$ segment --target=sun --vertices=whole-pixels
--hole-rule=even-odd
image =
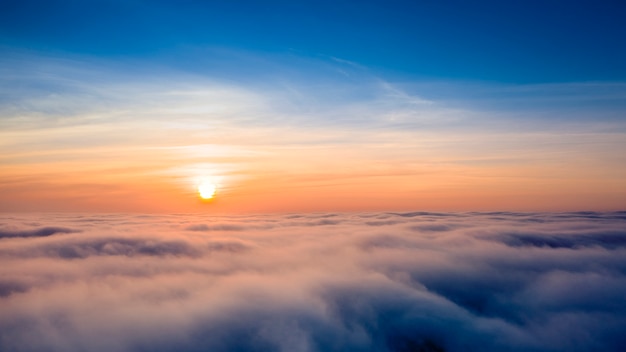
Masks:
[[[215,184],[207,182],[202,182],[198,187],[199,197],[206,200],[211,199],[215,196],[216,190],[217,188]]]

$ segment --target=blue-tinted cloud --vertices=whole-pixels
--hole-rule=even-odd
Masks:
[[[8,230],[0,230],[0,239],[4,238],[27,237],[42,237],[51,236],[55,234],[71,233],[79,231],[68,228],[58,227],[45,227],[41,228],[28,230],[14,230],[16,231]]]
[[[4,238],[0,245],[0,349],[10,351],[77,351],[81,350],[154,351],[455,351],[478,350],[488,351],[621,350],[626,319],[626,256],[623,213],[407,213],[257,215],[223,217],[194,215],[160,216],[6,216],[2,222],[16,231],[29,231],[26,224],[43,223],[49,227],[72,228],[82,232],[42,237]],[[220,223],[240,226],[236,232]]]

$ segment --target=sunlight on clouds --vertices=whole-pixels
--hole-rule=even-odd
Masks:
[[[419,351],[622,351],[626,311],[626,225],[626,212],[524,213],[500,212],[479,213],[387,212],[303,213],[217,216],[213,214],[8,214],[0,216],[0,350],[39,351],[303,351],[406,351],[408,345]]]
[[[169,91],[162,94],[167,106],[162,109],[162,113],[175,116],[179,115],[199,115],[204,118],[212,116],[223,119],[227,116],[237,114],[247,113],[251,110],[262,111],[268,109],[266,102],[259,96],[248,91],[239,88],[231,87],[221,84],[214,84],[215,88],[210,90],[202,88],[198,89],[191,87],[185,90]]]

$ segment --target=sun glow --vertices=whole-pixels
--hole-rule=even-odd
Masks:
[[[199,196],[203,199],[212,199],[215,195],[216,189],[216,185],[212,183],[206,182],[202,182],[198,187]]]

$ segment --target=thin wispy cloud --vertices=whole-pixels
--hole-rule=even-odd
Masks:
[[[229,81],[212,77],[211,72],[195,73],[153,66],[134,72],[132,63],[115,63],[78,57],[71,60],[21,53],[3,58],[4,70],[22,72],[2,81],[6,91],[17,84],[21,89],[11,91],[12,98],[1,102],[3,163],[10,167],[3,177],[5,184],[21,184],[25,190],[46,179],[59,187],[63,172],[75,172],[85,184],[116,185],[121,178],[161,180],[185,192],[192,192],[197,179],[204,177],[220,179],[225,191],[252,182],[265,185],[265,192],[271,192],[287,179],[291,189],[315,185],[306,180],[320,180],[324,186],[341,185],[346,176],[365,184],[374,174],[390,179],[386,184],[405,183],[409,175],[423,178],[422,184],[432,185],[439,182],[427,174],[445,174],[448,179],[440,188],[461,187],[461,194],[479,186],[485,177],[497,177],[501,189],[507,188],[509,175],[520,175],[517,181],[533,186],[538,173],[551,179],[560,179],[575,172],[584,178],[602,174],[608,185],[624,173],[622,157],[609,151],[619,149],[625,140],[621,123],[607,114],[591,128],[575,118],[557,130],[554,119],[539,121],[531,114],[493,110],[471,104],[461,107],[450,98],[438,100],[417,95],[405,85],[386,80],[360,68],[329,58],[319,69],[312,59],[290,63],[299,68],[310,64],[306,77],[289,77],[290,64],[287,59],[270,74]],[[536,103],[526,92],[553,90],[542,85],[527,88],[511,87],[505,95]],[[353,70],[350,80],[333,72],[333,64]],[[604,85],[582,84],[574,88],[604,91]],[[372,189],[385,192],[385,183],[377,183]],[[245,62],[252,60],[249,54],[236,56]],[[501,165],[516,165],[515,169],[503,170]],[[82,208],[79,200],[68,209]],[[561,107],[550,108],[557,116]],[[30,180],[21,177],[27,173]]]

